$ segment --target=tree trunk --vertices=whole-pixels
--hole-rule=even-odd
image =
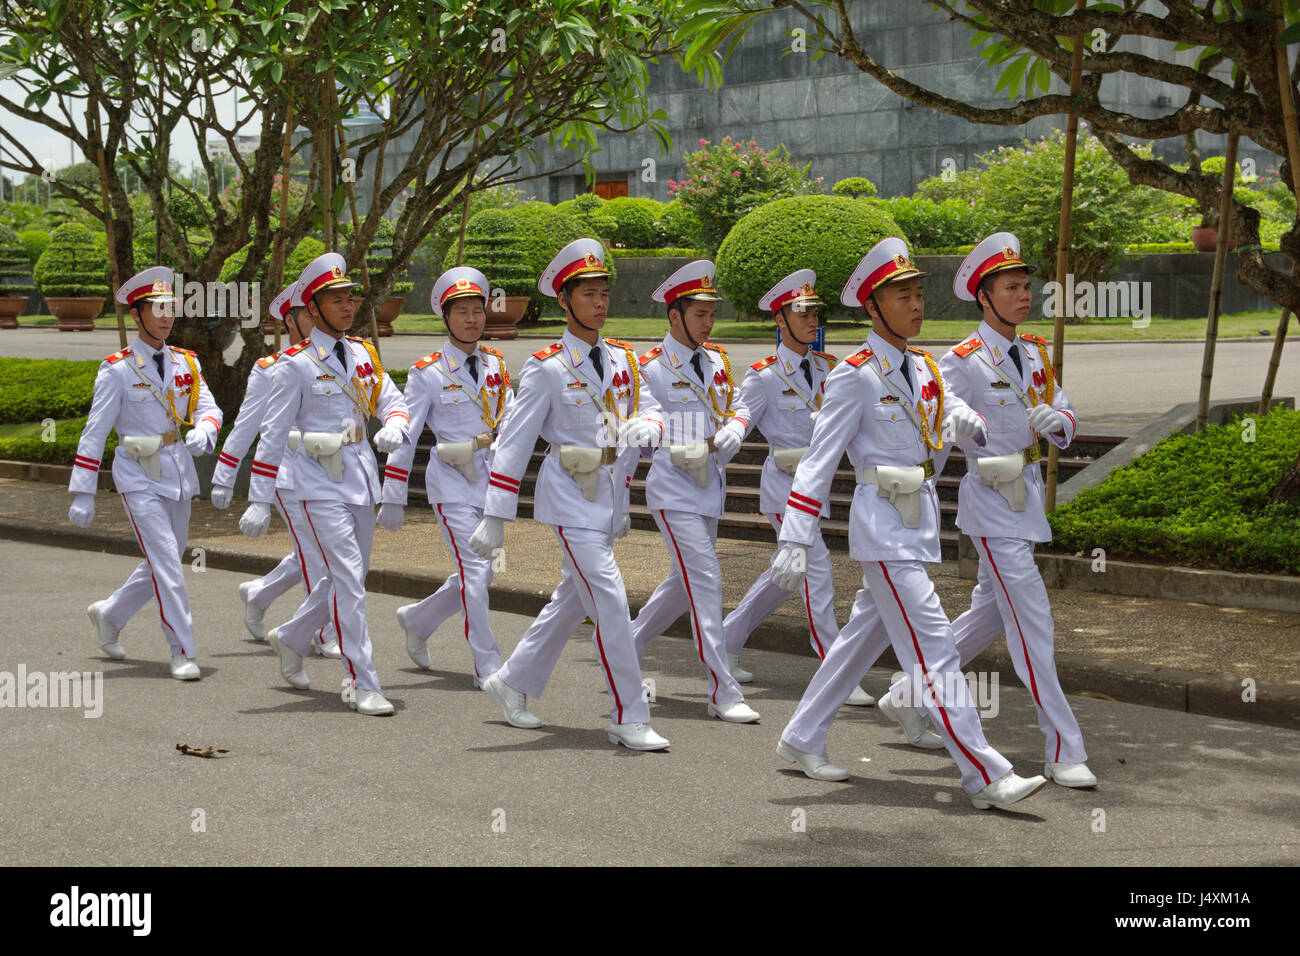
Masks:
[[[1300,503],[1300,454],[1288,467],[1269,493],[1268,504],[1290,503]]]

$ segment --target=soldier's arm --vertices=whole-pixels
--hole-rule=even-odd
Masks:
[[[218,460],[213,476],[213,484],[233,488],[242,457],[246,454],[261,426],[272,383],[272,365],[264,369],[255,366],[250,374],[244,399],[240,406],[235,422],[218,455]]]
[[[408,489],[410,470],[413,462],[417,444],[427,421],[432,393],[429,383],[429,377],[413,367],[408,375],[404,398],[410,421],[405,440],[401,446],[387,456],[384,468],[384,479],[381,495],[381,502],[406,506],[408,502]]]
[[[410,434],[410,418],[408,408],[401,391],[397,388],[390,375],[385,371],[375,412],[385,427],[399,427],[405,436]]]
[[[286,446],[289,432],[297,419],[302,399],[299,375],[289,362],[282,360],[273,366],[271,391],[268,397],[257,454],[252,464],[249,497],[249,501],[270,504],[275,501],[275,480]]]
[[[987,420],[970,406],[962,396],[971,396],[979,385],[975,380],[977,376],[968,363],[977,360],[972,357],[963,358],[950,351],[938,363],[943,384],[944,408],[944,419],[952,411],[959,407],[966,408],[976,415],[983,424],[985,439],[989,432]],[[950,442],[968,452],[981,447],[971,437],[959,438],[949,435],[941,435],[946,447]],[[936,470],[942,470],[942,465],[936,460]],[[939,421],[939,428],[943,430],[944,422]]]
[[[122,398],[122,388],[118,376],[114,374],[110,365],[106,362],[101,364],[95,381],[92,402],[78,445],[68,489],[73,494],[94,494],[98,487],[98,476],[104,446],[119,414]]]
[[[1070,444],[1078,433],[1078,419],[1073,406],[1063,389],[1058,382],[1056,386],[1051,405],[1056,411],[1060,412],[1065,426],[1063,432],[1056,432],[1043,436],[1063,450]],[[1047,374],[1055,374],[1049,369]]]
[[[205,453],[214,450],[223,422],[223,413],[215,401],[196,360],[199,378],[199,398],[194,414],[194,428],[202,431],[206,438]]]
[[[738,400],[741,407],[745,409],[745,426],[741,435],[742,440],[749,435],[755,424],[763,418],[768,402],[768,392],[761,372],[751,367],[747,371],[740,387]]]
[[[513,521],[516,516],[520,483],[528,465],[541,428],[548,413],[553,396],[551,378],[541,360],[530,358],[526,363],[521,374],[518,392],[497,441],[497,449],[493,458],[484,508],[485,515]]]

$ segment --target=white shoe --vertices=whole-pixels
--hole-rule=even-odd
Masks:
[[[406,617],[407,612],[416,606],[412,604],[399,607],[396,613],[397,620],[405,636],[406,651],[413,662],[419,667],[427,670],[431,668],[431,662],[427,647],[427,638],[420,638],[407,622]]]
[[[1043,776],[1049,780],[1053,780],[1060,785],[1071,788],[1088,788],[1096,786],[1098,780],[1084,763],[1075,763],[1071,764],[1046,761],[1044,767]]]
[[[239,596],[244,607],[244,623],[251,636],[257,641],[263,642],[268,638],[263,618],[264,611],[256,607],[249,598],[249,592],[254,582],[249,581],[241,583],[238,587]]]
[[[312,644],[312,649],[315,654],[322,657],[333,660],[341,660],[342,656],[338,641],[334,637],[322,642],[317,642],[314,638]]]
[[[855,686],[853,690],[843,704],[847,706],[866,707],[872,706],[876,703],[876,699],[859,686]]]
[[[739,666],[740,654],[727,654],[729,669],[732,677],[739,683],[749,683],[753,681],[753,674]]]
[[[477,689],[483,689],[487,678],[483,677],[475,676],[473,679],[473,686]]]
[[[170,663],[171,676],[178,680],[198,680],[201,676],[199,668],[193,660],[187,658],[182,654],[172,655]]]
[[[887,693],[877,704],[879,712],[895,722],[901,727],[909,744],[922,749],[942,749],[944,745],[941,737],[929,728],[924,715],[912,705],[897,703],[892,694]]]
[[[620,724],[610,723],[607,734],[610,743],[623,745],[633,750],[646,751],[666,750],[669,746],[669,741],[656,733],[647,722],[628,722]]]
[[[372,715],[385,716],[394,714],[393,705],[378,691],[365,690],[357,688],[354,699],[349,701],[350,708],[364,715]]]
[[[1022,778],[1010,771],[1007,775],[992,783],[970,797],[972,805],[977,809],[983,810],[992,807],[1007,807],[1038,792],[1047,782],[1043,776],[1038,775],[1028,778]]]
[[[845,769],[830,763],[826,754],[815,755],[800,750],[782,740],[777,745],[777,754],[790,761],[799,764],[806,776],[812,779],[822,781],[842,781],[848,779],[849,775]]]
[[[118,640],[119,630],[102,616],[102,606],[106,601],[98,601],[91,604],[87,609],[88,616],[96,628],[98,641],[101,648],[110,658],[120,660],[126,657],[124,649]]]
[[[499,673],[495,673],[482,680],[482,688],[487,695],[500,705],[506,721],[512,726],[523,729],[535,729],[542,726],[542,721],[526,709],[526,696],[511,688],[499,677]]]
[[[739,723],[754,723],[759,721],[759,714],[751,709],[742,699],[731,703],[719,706],[709,703],[707,709],[709,715],[728,722]]]
[[[280,667],[282,675],[290,685],[299,690],[305,690],[310,688],[310,681],[303,668],[303,658],[279,639],[278,634],[278,628],[273,628],[268,632],[267,641],[278,653],[280,658]]]

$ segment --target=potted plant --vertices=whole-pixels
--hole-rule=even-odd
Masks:
[[[464,261],[486,274],[493,291],[492,296],[487,304],[484,338],[512,339],[518,336],[517,324],[528,308],[536,282],[528,268],[522,238],[511,234],[475,237],[466,239]]]
[[[34,278],[52,313],[57,317],[59,331],[94,331],[93,320],[101,311],[109,291],[106,282],[107,262],[106,248],[85,225],[68,221],[53,231],[49,244],[35,265]]]
[[[8,226],[0,224],[0,329],[13,329],[18,327],[17,316],[24,312],[34,287],[30,283],[30,265],[24,248],[17,236]]]
[[[377,334],[381,337],[391,336],[393,332],[392,322],[398,316],[405,305],[405,294],[414,288],[414,284],[408,280],[404,269],[397,277],[390,295],[378,308],[376,315]],[[372,282],[375,276],[388,267],[392,257],[392,247],[394,228],[389,220],[381,218],[371,243],[365,254],[367,270]]]

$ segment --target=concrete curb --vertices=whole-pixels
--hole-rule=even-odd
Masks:
[[[1057,669],[1063,687],[1068,693],[1300,730],[1300,687],[1271,683],[1254,686],[1255,701],[1243,702],[1243,681],[1218,675],[1077,655],[1057,654]],[[136,541],[111,532],[66,527],[36,528],[14,519],[0,519],[0,539],[129,556],[139,555]],[[419,599],[426,597],[446,579],[441,576],[375,568],[367,575],[366,590]],[[489,594],[492,609],[534,616],[549,602],[551,589],[493,584]],[[268,573],[281,559],[231,548],[209,546],[204,550],[207,567],[256,575]],[[803,632],[796,634],[779,624],[762,624],[746,644],[753,649],[810,655]],[[997,672],[1000,680],[1022,687],[1008,653],[985,651],[963,670]],[[651,595],[648,588],[628,592],[629,605],[635,613]],[[690,639],[689,623],[679,620],[665,634]],[[892,651],[886,652],[876,666],[899,670]]]

